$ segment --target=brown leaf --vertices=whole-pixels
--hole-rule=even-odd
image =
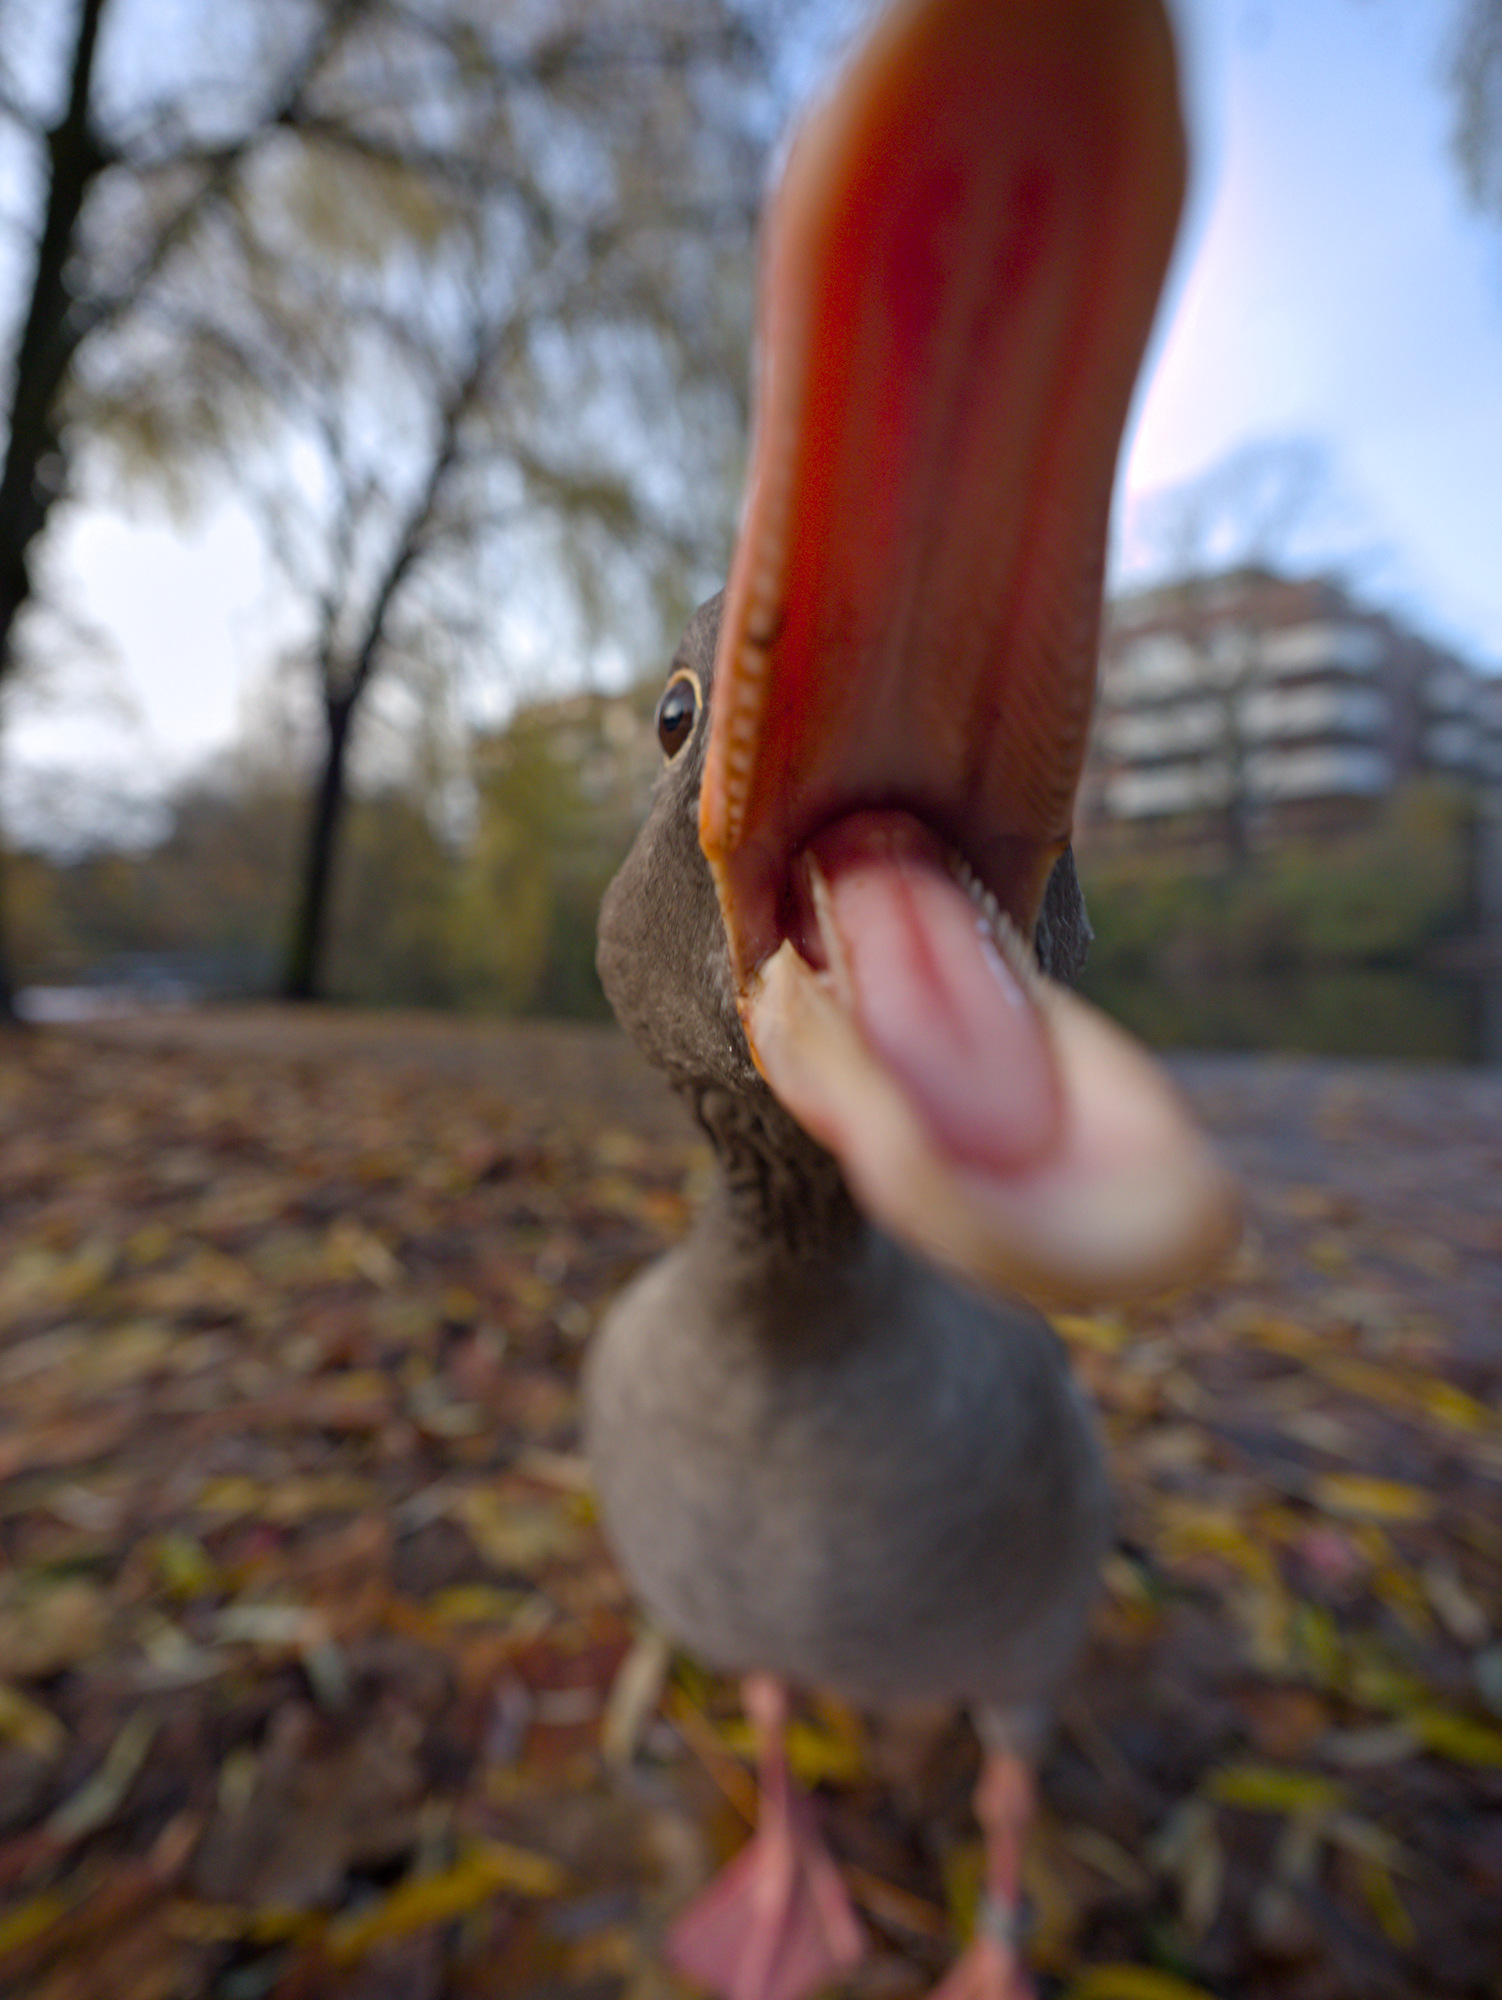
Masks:
[[[80,1577],[30,1583],[12,1578],[0,1585],[0,1675],[15,1678],[40,1678],[80,1663],[99,1649],[110,1622],[109,1597],[96,1585]]]

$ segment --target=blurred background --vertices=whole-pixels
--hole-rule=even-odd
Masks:
[[[844,0],[0,0],[0,1012],[57,1025],[0,1038],[0,1995],[95,2000],[674,2000],[660,1930],[750,1825],[748,1741],[730,1684],[648,1642],[594,1523],[575,1395],[584,1342],[630,1272],[682,1235],[712,1168],[701,1136],[604,1017],[593,969],[595,910],[660,764],[652,712],[681,619],[724,578],[744,461],[755,220],[780,132],[862,17]],[[1086,1656],[1061,1705],[1028,1881],[1040,1993],[1087,2000],[1468,2000],[1502,1988],[1502,1072],[1502,893],[1502,0],[1177,0],[1196,174],[1124,461],[1078,847],[1097,930],[1089,990],[1176,1059],[1175,1072],[1247,1190],[1245,1238],[1214,1281],[1169,1298],[1056,1319],[1109,1447],[1119,1526]],[[915,2000],[975,1918],[984,1861],[968,1811],[977,1747],[961,1726],[893,1738],[818,1696],[790,1738],[878,1948],[851,2000]]]
[[[658,765],[651,711],[678,623],[724,576],[742,467],[755,218],[775,137],[863,15],[860,7],[696,0],[224,0],[13,0],[0,17],[0,303],[6,347],[6,456],[0,480],[0,1007],[52,1019],[119,1005],[267,994],[508,1014],[602,1015],[592,963],[595,910]],[[1181,0],[1197,178],[1121,482],[1097,724],[1078,837],[1098,934],[1088,985],[1156,1044],[1502,1061],[1502,4],[1497,0]]]

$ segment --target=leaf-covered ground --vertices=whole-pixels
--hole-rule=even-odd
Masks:
[[[0,1993],[36,2000],[659,2000],[675,1991],[655,1952],[664,1918],[744,1835],[750,1787],[732,1690],[643,1640],[597,1536],[575,1434],[575,1377],[590,1327],[624,1276],[683,1227],[706,1159],[673,1105],[611,1033],[280,1015],[265,1011],[35,1034],[0,1043]],[[1061,1322],[1106,1422],[1121,1496],[1120,1533],[1087,1658],[1061,1698],[1031,1876],[1041,1990],[1087,2000],[1502,1995],[1502,1082],[1251,1060],[1197,1064],[1186,1080],[1250,1178],[1247,1243],[1221,1282],[1150,1310]],[[809,1698],[794,1743],[876,1947],[853,1992],[877,2000],[924,1993],[973,1905],[978,1853],[966,1803],[976,1754],[964,1723],[935,1717],[900,1728]]]

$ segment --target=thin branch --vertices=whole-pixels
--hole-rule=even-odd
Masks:
[[[250,122],[240,136],[202,154],[203,174],[198,186],[166,221],[128,279],[111,293],[90,302],[82,332],[91,333],[120,317],[139,297],[192,228],[204,208],[225,193],[245,159],[263,144],[268,131],[295,126],[307,91],[343,35],[348,24],[366,6],[366,0],[331,0],[328,11],[296,61],[290,66],[260,119]]]
[[[462,425],[478,399],[498,351],[508,337],[509,330],[477,338],[470,363],[441,407],[436,445],[423,488],[406,515],[376,589],[360,645],[355,654],[346,686],[349,704],[357,701],[378,663],[391,611],[407,578],[424,553],[445,489],[460,457]]]

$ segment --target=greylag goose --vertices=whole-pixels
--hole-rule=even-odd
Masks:
[[[969,1704],[986,1750],[975,1803],[989,1853],[984,1921],[941,1989],[944,2000],[1013,2000],[1028,1990],[1018,1948],[1019,1869],[1037,1730],[1081,1635],[1107,1530],[1108,1498],[1092,1426],[1057,1339],[1034,1305],[1136,1293],[1195,1272],[1223,1249],[1232,1221],[1229,1185],[1152,1062],[1067,988],[1088,934],[1068,841],[1093,689],[1106,519],[1119,438],[1176,226],[1183,172],[1173,47],[1157,0],[899,0],[795,138],[764,228],[754,448],[743,521],[727,590],[690,622],[657,711],[665,764],[648,819],[602,905],[598,966],[619,1020],[690,1101],[718,1156],[718,1182],[685,1242],[639,1277],[607,1315],[586,1370],[586,1439],[608,1534],[639,1596],[669,1634],[743,1681],[760,1747],[762,1810],[753,1840],[677,1924],[669,1946],[678,1969],[733,2000],[798,2000],[856,1963],[862,1933],[781,1748],[788,1683],[821,1685],[871,1708],[944,1700]]]

